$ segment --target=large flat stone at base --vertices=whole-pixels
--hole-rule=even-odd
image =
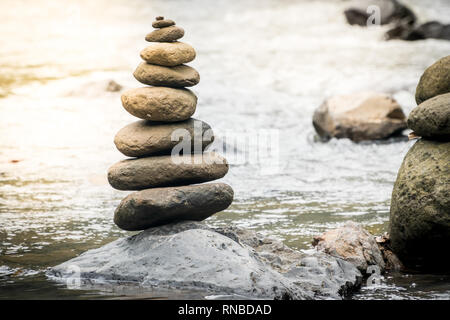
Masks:
[[[222,183],[211,183],[206,184],[176,187],[148,189],[132,193],[122,200],[115,212],[114,221],[116,225],[125,230],[133,231],[138,230],[144,230],[149,228],[163,225],[177,221],[188,220],[197,221],[201,221],[218,212],[224,210],[232,203],[234,194],[232,188],[226,184]]]
[[[300,252],[289,248],[279,241],[266,238],[252,231],[229,227],[218,229],[209,228],[204,223],[184,222],[150,229],[133,236],[117,240],[100,248],[88,251],[79,256],[51,269],[48,274],[51,279],[65,283],[71,280],[81,280],[78,289],[91,288],[94,283],[100,289],[104,286],[112,286],[129,283],[139,284],[144,287],[160,289],[166,288],[204,291],[205,295],[240,295],[249,298],[284,299],[339,299],[361,285],[361,273],[350,263],[320,252]]]

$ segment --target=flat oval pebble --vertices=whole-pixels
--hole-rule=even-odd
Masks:
[[[184,31],[185,30],[180,27],[175,26],[171,26],[171,27],[164,28],[152,31],[152,32],[146,35],[145,40],[149,42],[172,42],[177,40],[183,37],[184,35]]]
[[[122,200],[115,212],[114,221],[119,228],[130,231],[143,230],[152,227],[161,226],[173,222],[185,220],[201,221],[218,212],[224,210],[232,203],[234,194],[232,189],[229,185],[222,183],[205,184],[188,186],[149,189],[132,193]]]
[[[114,142],[118,150],[125,155],[131,157],[140,157],[154,155],[160,155],[164,154],[169,155],[175,146],[180,143],[176,138],[179,137],[178,132],[184,136],[179,141],[189,141],[190,153],[201,153],[214,139],[211,127],[205,122],[191,118],[185,121],[174,123],[162,123],[142,120],[131,123],[120,130],[115,137]],[[210,134],[205,133],[208,129]]]
[[[450,139],[450,93],[439,95],[425,101],[411,111],[407,121],[408,126],[416,135],[429,138],[444,139]]]
[[[113,188],[120,190],[140,190],[149,188],[186,185],[200,183],[215,180],[223,177],[228,172],[228,164],[225,158],[213,152],[201,154],[185,155],[179,157],[165,156],[156,156],[143,158],[123,160],[110,167],[108,171],[108,181]]]
[[[152,22],[152,27],[157,28],[162,28],[172,26],[176,24],[173,20],[167,19],[163,19],[161,20],[157,20]]]
[[[141,119],[147,120],[171,122],[181,121],[189,119],[195,112],[197,102],[197,98],[193,92],[187,89],[179,89],[163,87],[142,87],[128,90],[122,94],[121,98],[123,107],[131,114]]]
[[[144,84],[155,86],[161,86],[177,88],[190,87],[199,83],[200,79],[199,73],[193,68],[186,65],[181,65],[173,67],[167,67],[150,64],[143,62],[137,68],[133,74],[138,81]]]
[[[171,67],[187,63],[195,59],[196,53],[193,47],[186,43],[176,41],[174,42],[157,42],[152,44],[141,51],[140,55],[143,60],[150,64],[152,64]]]

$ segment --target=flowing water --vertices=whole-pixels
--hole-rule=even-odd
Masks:
[[[282,239],[286,244],[299,249],[308,249],[313,235],[338,226],[349,220],[360,222],[376,234],[387,230],[391,192],[401,160],[413,143],[402,140],[356,144],[346,140],[332,140],[327,143],[316,142],[311,120],[314,109],[326,98],[333,95],[368,90],[392,93],[407,114],[415,106],[414,89],[423,70],[439,58],[450,53],[450,42],[435,40],[412,42],[382,40],[386,27],[359,28],[347,25],[342,13],[348,1],[213,1],[153,1],[135,0],[63,1],[40,0],[32,1],[2,0],[0,4],[0,34],[3,44],[0,48],[0,298],[87,298],[109,296],[142,296],[141,289],[109,292],[71,290],[45,279],[45,269],[129,233],[117,229],[112,220],[114,209],[127,193],[111,189],[106,180],[106,168],[124,157],[114,148],[113,137],[119,129],[135,119],[124,111],[120,103],[120,92],[106,92],[108,81],[114,80],[126,89],[141,86],[131,75],[140,60],[139,52],[146,44],[143,39],[155,15],[163,15],[174,20],[187,31],[183,40],[196,47],[197,57],[191,64],[201,73],[201,83],[193,89],[199,98],[196,117],[209,123],[219,138],[224,132],[268,129],[279,130],[280,172],[268,175],[252,164],[232,164],[228,174],[223,180],[235,189],[235,200],[231,207],[207,220],[209,224],[217,226],[231,223]],[[448,299],[450,295],[450,280],[448,276],[403,274],[387,276],[382,286],[363,289],[354,299]],[[449,23],[450,5],[447,0],[406,0],[422,22],[434,19]],[[150,297],[186,297],[186,293],[156,291]],[[202,297],[192,291],[187,297]]]

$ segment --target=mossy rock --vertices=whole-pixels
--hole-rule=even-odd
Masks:
[[[392,248],[406,266],[410,268],[445,271],[450,270],[449,257],[447,247],[450,241],[450,142],[440,142],[420,139],[408,152],[399,171],[392,194],[390,214],[390,236]]]

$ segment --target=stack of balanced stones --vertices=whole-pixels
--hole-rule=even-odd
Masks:
[[[390,230],[391,246],[405,265],[410,268],[425,269],[448,272],[450,268],[450,257],[446,248],[450,242],[450,56],[442,58],[425,70],[416,89],[416,101],[418,106],[411,111],[407,120],[407,125],[413,132],[412,137],[420,138],[409,151],[404,159],[397,178],[392,195],[390,217]]]
[[[139,54],[144,61],[135,69],[134,76],[139,82],[149,86],[128,90],[121,97],[123,107],[131,114],[142,120],[131,123],[120,130],[113,141],[120,152],[131,158],[118,162],[108,169],[108,180],[112,187],[119,190],[139,190],[124,198],[115,211],[114,222],[124,230],[141,230],[183,220],[201,221],[215,213],[226,209],[233,201],[233,189],[225,183],[197,184],[222,178],[228,172],[228,163],[224,158],[213,152],[207,152],[206,148],[213,142],[214,138],[210,126],[204,122],[191,117],[196,110],[197,96],[187,88],[196,85],[200,79],[198,72],[193,68],[184,64],[194,60],[196,53],[192,46],[177,40],[184,36],[184,30],[176,25],[174,21],[158,17],[151,25],[156,29],[144,38],[152,43]]]

